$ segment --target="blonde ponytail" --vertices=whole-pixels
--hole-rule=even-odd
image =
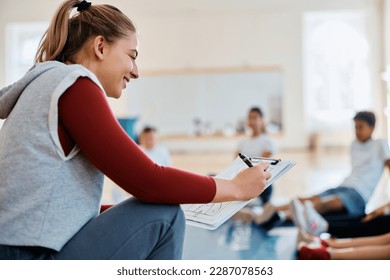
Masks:
[[[55,14],[49,27],[45,33],[42,38],[35,58],[36,62],[40,62],[54,60],[60,54],[64,47],[67,41],[68,29],[70,13],[73,9],[80,1],[76,0],[71,0],[69,1],[65,1],[58,9]]]
[[[92,36],[102,35],[109,42],[113,42],[114,40],[127,35],[129,31],[136,32],[136,28],[130,19],[114,6],[108,5],[92,5],[89,2],[76,0],[68,0],[63,2],[56,12],[47,30],[41,39],[35,59],[36,63],[41,62],[55,60],[63,62],[69,61],[74,63],[74,57],[88,39]],[[74,8],[78,8],[73,15]]]

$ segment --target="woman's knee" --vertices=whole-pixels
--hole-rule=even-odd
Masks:
[[[175,231],[184,234],[185,226],[185,217],[182,208],[178,205],[170,205],[169,209],[168,214],[169,221],[172,221],[171,224]]]
[[[156,245],[150,253],[148,257],[150,259],[180,259],[182,255],[185,231],[185,219],[183,211],[179,205],[149,205],[152,211],[155,215],[155,219],[150,220],[150,224],[144,228],[148,230],[152,230],[153,234],[159,232],[156,236]]]
[[[117,205],[122,208],[128,213],[132,213],[139,217],[142,217],[143,221],[146,222],[158,221],[159,222],[171,224],[175,229],[179,230],[184,230],[185,224],[185,219],[183,211],[179,205],[158,204],[144,203],[136,199],[132,198],[120,203],[124,205]],[[133,218],[126,215],[131,219]]]

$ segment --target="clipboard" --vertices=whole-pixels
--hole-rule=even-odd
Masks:
[[[216,229],[247,204],[250,200],[245,201],[235,201],[218,203],[196,204],[182,204],[181,206],[185,215],[186,220],[186,224],[212,230]],[[267,180],[265,188],[269,187],[274,182],[294,166],[296,163],[292,161],[287,161],[279,159],[256,157],[249,157],[249,159],[253,165],[263,162],[269,163],[269,168],[266,170],[272,174],[271,178]],[[217,178],[231,179],[243,169],[249,168],[240,157],[237,157],[231,164],[215,176]]]
[[[276,165],[282,160],[280,159],[276,159],[261,157],[249,157],[250,161],[254,164],[261,162],[268,162],[272,165]]]

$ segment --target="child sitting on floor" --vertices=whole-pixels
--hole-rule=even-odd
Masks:
[[[277,207],[271,204],[265,205],[264,210],[260,215],[252,215],[254,222],[261,225],[265,224],[270,229],[270,223],[274,224],[283,220],[291,219],[297,224],[315,234],[324,231],[325,223],[312,223],[308,225],[303,225],[306,221],[302,214],[304,210],[301,202],[313,208],[320,214],[332,216],[345,215],[351,217],[361,217],[365,215],[365,208],[368,201],[371,197],[382,174],[385,166],[390,167],[390,151],[387,141],[383,139],[373,139],[372,135],[374,131],[376,120],[374,113],[366,111],[361,111],[356,114],[354,118],[356,139],[352,142],[350,150],[352,168],[351,172],[339,186],[309,197],[292,200],[289,204]]]

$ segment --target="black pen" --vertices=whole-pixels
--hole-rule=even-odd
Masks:
[[[253,165],[249,158],[241,153],[239,153],[239,157],[246,163],[248,167],[253,167]]]

